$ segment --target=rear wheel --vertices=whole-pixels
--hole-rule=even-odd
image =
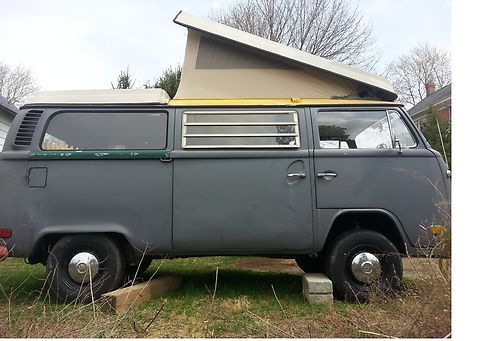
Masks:
[[[327,252],[325,259],[325,268],[327,276],[333,281],[334,293],[338,298],[356,302],[365,302],[374,291],[379,290],[379,293],[386,293],[398,289],[403,273],[402,261],[399,252],[392,242],[384,236],[371,230],[358,230],[347,232],[338,237]]]
[[[144,256],[143,258],[138,260],[137,265],[129,265],[128,269],[128,273],[129,277],[134,278],[143,274],[150,266],[153,260],[154,259],[150,256]]]
[[[62,302],[78,301],[86,303],[99,298],[102,294],[116,289],[123,284],[126,269],[126,265],[121,251],[113,240],[103,235],[90,235],[80,234],[67,236],[60,239],[50,251],[47,261],[47,283],[51,292]]]

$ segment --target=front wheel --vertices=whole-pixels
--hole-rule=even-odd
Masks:
[[[295,260],[300,269],[306,273],[323,273],[324,271],[324,261],[322,257],[320,256],[314,258],[308,255],[303,255],[295,257]]]
[[[60,239],[49,252],[46,268],[47,272],[47,283],[51,292],[61,301],[66,302],[76,301],[87,303],[99,298],[102,294],[116,289],[123,284],[126,268],[126,263],[121,251],[113,240],[103,235],[93,235],[79,234],[66,236]]]
[[[325,270],[328,277],[333,281],[334,293],[339,298],[354,302],[364,302],[368,300],[370,295],[374,289],[378,290],[382,293],[386,293],[399,287],[403,272],[402,260],[398,250],[391,241],[381,234],[370,230],[357,230],[344,233],[332,244],[325,257]]]

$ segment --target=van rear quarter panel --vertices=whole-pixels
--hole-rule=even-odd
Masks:
[[[27,214],[27,208],[28,204],[26,200],[29,196],[26,184],[26,172],[28,164],[28,160],[6,160],[0,158],[0,229],[13,229],[13,237],[5,240],[7,246],[14,256],[24,257],[31,249],[33,241],[33,230],[29,223],[29,217]]]
[[[127,238],[131,245],[140,250],[147,249],[149,254],[166,254],[171,248],[171,188],[172,178],[171,165],[163,163],[158,160],[42,160],[38,161],[16,160],[0,160],[0,227],[13,229],[13,237],[6,242],[14,257],[26,257],[30,255],[36,242],[45,235],[56,233],[118,233]],[[34,168],[47,168],[46,187],[28,187],[28,170]]]
[[[44,131],[50,118],[62,110],[91,112],[98,111],[166,112],[165,106],[95,108],[74,106],[62,108],[35,108],[43,112],[34,132],[31,146],[18,146],[13,143],[23,115],[32,108],[25,109],[14,121],[6,142],[6,148],[0,158],[0,228],[13,228],[13,236],[8,242],[8,246],[13,249],[13,257],[26,257],[30,256],[37,241],[48,234],[95,233],[118,233],[126,237],[133,247],[140,250],[147,249],[149,254],[165,255],[171,249],[172,165],[159,160],[166,151],[158,150],[151,150],[150,156],[125,159],[120,158],[110,159],[74,159],[67,157],[54,155],[44,158],[40,146]],[[167,139],[167,150],[172,144],[173,134],[168,134]],[[30,180],[30,170],[35,174],[40,178]],[[34,152],[43,157],[33,157]],[[41,178],[46,169],[45,179]],[[169,119],[173,121],[173,115],[169,115]],[[174,127],[169,121],[168,127]]]
[[[33,227],[35,240],[49,233],[67,233],[116,232],[126,237],[133,246],[141,250],[148,249],[150,254],[166,254],[171,247],[171,175],[170,166],[157,160],[53,160],[31,161],[28,167],[47,167],[47,182],[45,188],[30,188],[26,203],[27,216],[29,220],[29,225]]]

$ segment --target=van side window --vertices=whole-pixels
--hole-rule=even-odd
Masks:
[[[416,146],[416,142],[414,138],[403,121],[400,115],[397,111],[393,110],[389,110],[388,115],[394,140],[399,140],[400,142],[401,148],[411,148]]]
[[[324,149],[329,149],[333,148],[338,149],[379,149],[392,148],[392,142],[389,124],[385,109],[378,111],[346,111],[324,112],[318,112],[317,117],[320,139],[320,147]]]
[[[166,148],[167,122],[167,114],[156,112],[133,113],[129,112],[64,112],[55,115],[50,121],[44,135],[41,147],[45,150],[101,150],[130,149],[137,150],[162,149]]]
[[[298,118],[296,111],[286,111],[242,110],[240,111],[187,111],[183,112],[182,143],[182,148],[300,148]]]

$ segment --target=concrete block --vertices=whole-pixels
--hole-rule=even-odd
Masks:
[[[313,294],[305,293],[304,296],[309,303],[312,304],[332,304],[333,302],[333,296],[330,292],[330,294]]]
[[[333,286],[332,282],[326,275],[319,273],[307,273],[302,276],[303,292],[305,296],[306,293],[311,294],[332,294],[333,290]]]

